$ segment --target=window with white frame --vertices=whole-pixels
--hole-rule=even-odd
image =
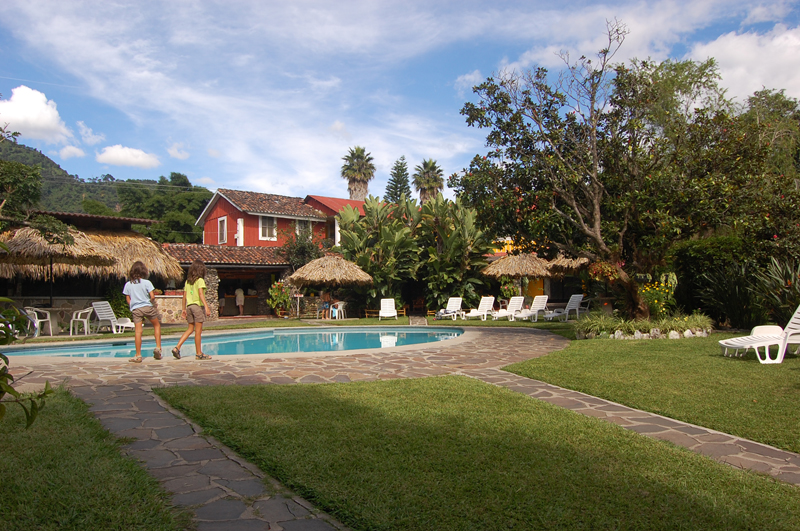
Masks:
[[[276,229],[277,221],[275,217],[264,216],[260,216],[259,219],[260,228],[259,237],[260,240],[264,240],[277,241],[277,233]]]
[[[226,216],[218,218],[218,244],[222,244],[227,243],[227,217]]]
[[[296,220],[296,233],[299,234],[303,231],[311,231],[311,221],[309,220]]]

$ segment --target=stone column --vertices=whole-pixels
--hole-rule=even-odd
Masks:
[[[205,278],[206,288],[206,301],[208,304],[211,314],[209,320],[219,320],[219,302],[218,298],[219,280],[217,270],[209,268],[207,271]]]
[[[260,315],[268,315],[271,313],[271,309],[268,303],[271,275],[269,274],[260,273],[256,275],[255,282],[255,286],[257,293],[257,313]]]

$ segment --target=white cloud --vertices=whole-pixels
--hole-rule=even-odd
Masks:
[[[747,97],[763,87],[770,89],[785,89],[788,96],[800,99],[800,27],[790,28],[779,24],[766,34],[759,34],[754,32],[740,33],[727,33],[710,42],[696,45],[691,49],[690,58],[697,60],[703,60],[714,56],[719,66],[723,86],[729,88],[728,96],[735,97],[742,103]]]
[[[184,160],[188,159],[190,155],[187,151],[183,151],[184,145],[183,143],[173,143],[167,150],[170,156],[175,159]]]
[[[779,0],[765,4],[763,3],[750,7],[747,17],[743,20],[742,25],[754,24],[762,22],[774,22],[779,21],[790,12],[792,7],[789,1],[783,0]]]
[[[211,148],[210,147],[207,151],[208,155],[214,158],[218,158],[222,155],[221,154],[218,150]]]
[[[463,99],[472,93],[472,88],[477,85],[481,84],[485,79],[479,70],[477,69],[469,73],[459,76],[454,83],[454,87],[456,90],[459,98]]]
[[[0,122],[9,124],[9,131],[19,131],[23,139],[27,138],[41,140],[51,144],[66,143],[74,136],[61,119],[55,102],[47,99],[45,94],[23,85],[12,89],[12,96],[7,100],[0,101]]]
[[[155,155],[147,153],[138,149],[125,147],[119,145],[110,146],[103,148],[102,152],[96,154],[96,161],[105,164],[121,166],[128,166],[146,169],[154,168],[160,165],[160,161]]]
[[[88,145],[94,145],[99,143],[105,140],[105,136],[101,133],[94,134],[91,128],[87,127],[83,121],[77,121],[79,132],[84,143]]]
[[[200,178],[195,180],[195,183],[206,186],[207,187],[213,187],[215,184],[215,180],[209,177],[202,177]]]
[[[59,155],[61,159],[66,160],[70,158],[76,157],[81,158],[85,156],[85,152],[78,147],[74,146],[66,146],[59,151]]]
[[[343,122],[336,120],[328,129],[334,136],[340,138],[349,142],[351,140],[352,136],[348,130]]]

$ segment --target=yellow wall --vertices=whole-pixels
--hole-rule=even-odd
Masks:
[[[532,297],[544,295],[544,280],[540,278],[530,278],[528,284],[526,293],[524,295]]]

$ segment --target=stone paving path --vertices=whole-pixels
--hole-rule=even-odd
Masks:
[[[364,381],[458,374],[482,380],[585,415],[608,421],[646,436],[671,442],[730,465],[766,474],[800,486],[800,456],[762,444],[632,408],[500,370],[502,366],[547,354],[565,347],[568,340],[542,330],[469,328],[462,338],[423,346],[306,357],[268,358],[264,356],[217,357],[202,363],[190,358],[156,361],[151,358],[138,365],[115,359],[12,358],[12,371],[16,376],[32,371],[19,390],[39,388],[48,380],[54,385],[65,381],[71,391],[92,405],[92,411],[111,433],[136,440],[126,448],[174,495],[173,504],[194,509],[199,531],[222,529],[274,529],[320,531],[345,528],[339,523],[296,496],[218,443],[161,401],[150,391],[153,386],[177,385],[284,384]]]

